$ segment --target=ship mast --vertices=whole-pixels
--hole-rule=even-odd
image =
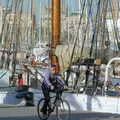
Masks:
[[[60,67],[59,62],[57,56],[55,54],[55,50],[58,44],[59,46],[60,42],[60,25],[61,17],[60,12],[61,14],[60,10],[61,12],[61,4],[60,0],[52,0],[52,19],[51,24],[52,22],[52,28],[51,26],[52,30],[52,34],[51,47],[51,64],[55,64],[57,66],[56,71],[57,72],[61,71],[60,70],[60,68],[59,65]]]

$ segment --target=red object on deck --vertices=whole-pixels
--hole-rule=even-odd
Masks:
[[[24,85],[24,81],[23,78],[19,78],[21,79],[18,79],[18,86]]]

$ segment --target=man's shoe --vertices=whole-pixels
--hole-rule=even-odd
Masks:
[[[47,114],[47,109],[43,107],[41,110],[41,111],[43,114]]]
[[[49,108],[49,113],[53,112],[53,109],[51,108]]]

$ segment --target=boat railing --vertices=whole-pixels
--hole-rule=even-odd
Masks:
[[[116,58],[112,58],[108,63],[106,67],[105,74],[105,79],[104,84],[105,96],[107,91],[107,86],[108,76],[109,68],[113,61],[120,61],[120,57],[114,57]]]

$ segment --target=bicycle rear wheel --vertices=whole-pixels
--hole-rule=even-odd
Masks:
[[[43,98],[41,99],[40,99],[37,105],[37,111],[39,119],[43,120],[47,120],[49,117],[50,112],[49,114],[49,108],[47,107],[45,112],[46,112],[45,114],[43,110],[42,110],[44,103],[45,99]]]
[[[70,110],[70,106],[68,102],[67,101],[63,99],[64,100],[58,100],[56,103],[56,116],[57,120],[70,120],[71,111]]]

